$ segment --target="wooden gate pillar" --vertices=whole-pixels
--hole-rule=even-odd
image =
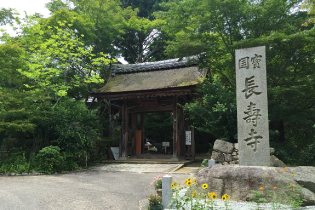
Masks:
[[[121,155],[120,160],[126,160],[128,157],[128,153],[127,149],[128,143],[128,110],[126,103],[126,101],[122,107],[122,138],[121,151]]]
[[[177,106],[178,98],[177,94],[174,98],[173,105],[173,155],[171,159],[173,161],[179,161],[178,154],[178,122],[178,110]]]
[[[136,154],[136,139],[137,123],[137,115],[136,113],[132,113],[131,115],[132,131],[132,135],[131,152],[132,156],[135,156]]]
[[[141,137],[141,154],[144,154],[145,150],[144,152],[144,146],[146,142],[145,143],[144,128],[144,124],[145,118],[144,113],[141,113],[140,116],[140,121]]]

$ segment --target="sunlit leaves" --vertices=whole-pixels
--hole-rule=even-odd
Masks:
[[[47,91],[51,91],[61,97],[66,96],[69,89],[79,86],[85,86],[92,83],[103,83],[104,81],[99,75],[98,66],[103,65],[108,65],[111,61],[103,54],[100,55],[103,57],[96,57],[92,52],[94,47],[90,46],[86,47],[80,38],[76,36],[75,32],[66,26],[72,26],[65,21],[58,21],[59,26],[54,26],[56,33],[49,36],[49,38],[37,44],[34,44],[33,51],[27,57],[30,62],[28,64],[28,69],[24,69],[18,70],[21,74],[29,78],[34,82],[33,85],[26,84],[28,88],[33,88],[37,86]],[[38,27],[38,24],[34,24],[33,30],[38,30],[33,33],[43,34],[44,32],[41,27]]]

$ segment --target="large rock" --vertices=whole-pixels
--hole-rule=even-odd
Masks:
[[[231,154],[226,154],[223,156],[225,156],[225,160],[226,162],[230,162],[234,159],[231,158],[233,158]]]
[[[314,193],[315,193],[315,167],[307,166],[300,166],[298,167],[288,168],[287,173],[290,173],[294,180],[299,184],[303,186],[308,189]],[[289,174],[288,176],[290,176]],[[293,174],[295,175],[292,175]]]
[[[221,152],[213,151],[212,154],[211,159],[214,159],[216,163],[223,163],[224,161],[224,154]]]
[[[290,204],[292,198],[291,196],[300,192],[301,196],[305,199],[304,205],[315,205],[315,194],[314,190],[315,184],[315,167],[295,167],[286,169],[274,167],[248,166],[223,166],[215,165],[215,166],[200,170],[196,179],[200,187],[204,183],[208,183],[208,189],[216,193],[218,197],[220,197],[225,194],[232,196],[233,200],[249,201],[254,199],[248,197],[252,190],[259,191],[261,187],[264,187],[263,192],[264,192],[263,196],[267,199],[268,202],[279,202],[285,204]],[[304,189],[298,184],[303,183],[304,185]]]
[[[275,167],[286,167],[286,164],[284,163],[275,156],[273,155],[271,155],[270,158],[270,166]]]
[[[270,148],[270,155],[274,155],[275,153],[275,149],[274,148]]]
[[[220,151],[224,153],[232,153],[234,148],[234,147],[233,143],[228,142],[226,141],[220,140],[216,140],[213,147],[213,150],[218,151]]]

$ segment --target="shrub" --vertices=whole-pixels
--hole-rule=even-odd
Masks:
[[[0,168],[0,172],[4,172],[9,173],[9,172],[16,173],[29,172],[30,168],[30,164],[28,162],[25,157],[25,151],[24,151],[20,148],[14,148],[12,149],[11,149],[9,154],[5,162],[3,162]]]
[[[315,141],[314,143],[307,145],[300,150],[299,151],[300,155],[299,164],[300,165],[315,166],[315,152],[314,154],[315,148]]]
[[[86,153],[90,154],[92,150],[92,142],[99,139],[99,123],[95,113],[88,110],[84,103],[76,101],[70,100],[66,100],[59,103],[54,109],[54,114],[51,118],[49,124],[50,124],[49,135],[53,139],[54,144],[60,148],[62,152],[66,152],[68,160],[70,158],[77,163],[83,162]]]
[[[37,166],[36,169],[38,172],[51,173],[58,172],[62,171],[63,167],[64,160],[62,155],[60,153],[60,148],[57,146],[48,146],[39,151],[39,152],[36,157]]]

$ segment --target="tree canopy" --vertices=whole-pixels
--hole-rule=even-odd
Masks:
[[[207,69],[209,80],[201,88],[202,100],[197,100],[194,104],[186,105],[186,111],[193,115],[192,119],[197,129],[207,130],[211,126],[202,126],[211,123],[215,123],[223,119],[227,112],[230,113],[230,120],[225,125],[226,132],[231,131],[230,122],[234,122],[236,117],[232,107],[231,101],[227,103],[222,103],[220,98],[229,96],[220,94],[222,89],[214,91],[209,90],[205,91],[205,87],[217,87],[217,79],[223,82],[226,92],[235,92],[235,72],[234,63],[235,49],[259,46],[266,46],[267,62],[267,68],[270,132],[272,142],[284,142],[288,145],[297,145],[301,147],[310,144],[314,144],[314,90],[314,40],[315,31],[314,24],[308,19],[312,18],[313,1],[278,0],[249,1],[245,0],[237,1],[233,0],[219,1],[195,0],[173,1],[163,3],[164,10],[154,14],[163,21],[162,29],[172,38],[167,41],[166,54],[181,57],[206,52],[206,56],[200,63]],[[210,94],[219,95],[217,99],[209,105]],[[309,11],[303,10],[299,7],[304,2]],[[235,137],[231,134],[226,137],[232,141],[236,141]],[[222,128],[223,124],[214,124],[214,128]],[[219,138],[225,136],[221,132],[217,132]],[[223,112],[218,112],[218,106]],[[213,128],[208,132],[214,133]]]
[[[61,151],[76,154],[90,151],[92,145],[87,136],[103,140],[108,125],[96,126],[108,121],[102,118],[110,119],[110,105],[109,101],[99,107],[94,103],[89,103],[89,92],[104,85],[111,74],[112,65],[121,55],[128,63],[139,63],[201,54],[205,55],[199,61],[200,68],[206,69],[208,78],[198,88],[194,103],[187,104],[183,107],[196,129],[233,142],[237,141],[236,129],[235,86],[236,82],[234,62],[236,49],[260,46],[266,46],[270,132],[271,142],[275,144],[303,147],[314,145],[315,103],[314,63],[315,57],[314,0],[168,0],[52,0],[46,5],[52,15],[48,18],[43,18],[39,14],[27,15],[24,21],[19,20],[14,9],[0,8],[0,26],[13,23],[18,32],[16,36],[2,34],[0,48],[0,131],[2,144],[6,145],[27,147],[36,144],[37,151],[45,146],[53,145],[60,147]],[[92,132],[82,132],[81,127],[88,128]],[[84,114],[73,114],[70,108]],[[81,100],[85,102],[84,108],[79,104]],[[80,145],[72,147],[67,142]],[[283,154],[290,156],[287,149]],[[94,118],[95,113],[99,113],[98,118]],[[61,126],[53,124],[61,121]],[[99,121],[94,125],[91,120]],[[159,120],[159,116],[150,116]],[[51,140],[48,135],[53,136]]]

